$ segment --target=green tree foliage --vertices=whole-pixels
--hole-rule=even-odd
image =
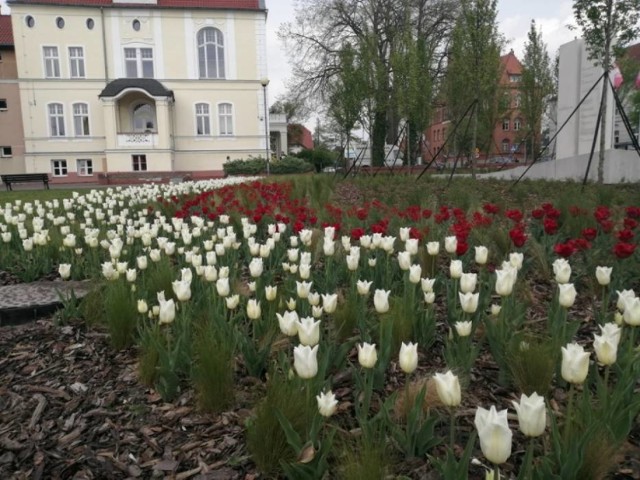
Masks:
[[[612,58],[626,45],[637,36],[640,31],[638,24],[640,17],[640,0],[573,0],[573,11],[577,25],[582,31],[588,50],[590,59],[607,71],[611,68]],[[598,168],[598,183],[603,183],[604,171],[605,135],[600,135],[600,146]],[[610,87],[606,81],[602,88],[601,107],[605,112],[607,108],[607,100],[606,89]],[[602,114],[600,132],[606,132],[607,126],[607,116]]]
[[[314,100],[326,105],[336,92],[336,85],[344,84],[348,76],[338,79],[343,67],[355,68],[356,62],[345,62],[346,45],[350,45],[351,51],[357,53],[357,70],[366,83],[366,93],[361,114],[362,123],[369,131],[372,143],[372,160],[374,165],[382,165],[387,137],[395,136],[398,115],[413,116],[417,129],[423,112],[416,115],[422,101],[427,107],[432,101],[430,88],[419,89],[416,82],[419,78],[424,88],[438,73],[454,12],[455,0],[299,0],[296,5],[296,23],[282,25],[281,36],[292,53],[293,61],[294,89],[305,94],[308,100]],[[411,103],[398,97],[409,93],[401,89],[411,83]],[[400,102],[404,111],[400,113]]]
[[[540,135],[542,118],[546,110],[549,98],[554,93],[554,81],[550,58],[548,54],[546,45],[543,41],[541,33],[536,28],[535,20],[532,20],[525,49],[524,58],[522,64],[522,79],[520,88],[521,102],[521,110],[525,118],[524,132],[530,146],[529,152],[535,156],[540,149]]]
[[[455,136],[453,150],[458,153],[472,153],[476,148],[489,149],[493,131],[501,113],[501,99],[500,78],[502,71],[500,59],[500,50],[504,42],[497,29],[497,0],[461,0],[459,13],[451,37],[446,84],[446,101],[452,126],[456,125],[472,103],[476,102],[472,118],[467,117],[460,126]],[[471,154],[472,173],[475,178],[474,160]],[[471,122],[467,129],[467,121]]]

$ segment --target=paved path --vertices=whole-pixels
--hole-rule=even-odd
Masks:
[[[60,295],[68,299],[73,291],[77,299],[81,298],[90,291],[91,283],[86,281],[44,281],[40,282],[28,283],[4,286],[0,286],[0,326],[22,323],[33,320],[41,316],[53,313],[62,305]]]

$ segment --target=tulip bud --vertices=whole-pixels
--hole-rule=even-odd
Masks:
[[[430,305],[434,303],[435,299],[435,293],[433,292],[424,292],[424,299],[425,303]]]
[[[457,249],[457,243],[458,245],[457,238],[454,236],[448,236],[446,237],[445,238],[445,249],[447,253],[452,254],[456,253]]]
[[[433,290],[434,284],[436,279],[422,278],[421,281],[421,286],[422,290],[424,293],[433,292]]]
[[[174,294],[175,294],[177,299],[182,302],[187,301],[191,298],[191,294],[190,283],[182,280],[172,282],[172,286]]]
[[[247,317],[252,320],[258,320],[261,315],[261,311],[260,302],[255,299],[249,299],[247,305]]]
[[[286,303],[287,303],[287,308],[290,310],[295,310],[296,306],[296,300],[292,298],[289,298]]]
[[[263,271],[263,259],[257,257],[252,259],[249,265],[249,269],[251,277],[256,278],[260,277],[262,275]]]
[[[444,374],[436,373],[434,377],[437,393],[440,400],[445,406],[452,407],[456,407],[460,405],[461,401],[461,389],[458,377],[450,370]]]
[[[606,286],[610,284],[611,279],[612,267],[596,266],[596,278],[600,286]]]
[[[138,256],[136,259],[136,264],[138,269],[141,270],[145,270],[148,266],[148,262],[147,257],[143,255],[144,256]]]
[[[365,343],[357,345],[358,353],[358,360],[361,366],[365,368],[373,368],[377,361],[377,353],[375,348],[375,344],[370,344],[365,342]]]
[[[617,346],[612,339],[606,336],[594,334],[594,348],[598,362],[607,366],[613,365],[617,359]]]
[[[616,307],[622,312],[624,311],[625,307],[625,302],[627,298],[633,298],[636,296],[633,290],[624,290],[622,291],[616,291],[616,292],[618,296]]]
[[[435,241],[432,241],[427,243],[427,251],[428,255],[433,256],[437,256],[439,253],[440,246],[439,242]]]
[[[66,280],[70,278],[71,272],[71,265],[69,264],[60,264],[58,270],[58,272],[60,276],[63,280]]]
[[[357,290],[360,295],[365,296],[369,295],[370,289],[372,283],[373,282],[369,281],[358,280],[356,286],[357,284]]]
[[[476,246],[475,249],[475,262],[479,265],[484,265],[487,263],[488,259],[488,248],[484,246]]]
[[[418,252],[419,246],[418,239],[417,239],[410,238],[405,241],[405,250],[411,254],[412,255],[416,255]]]
[[[137,271],[134,269],[127,269],[126,272],[126,280],[131,283],[135,282],[137,278]]]
[[[227,309],[232,310],[233,310],[238,307],[240,298],[238,294],[234,294],[236,295],[232,295],[225,298],[225,301]]]
[[[482,452],[487,459],[494,464],[498,465],[504,463],[509,457],[511,453],[512,433],[509,428],[506,409],[498,412],[493,405],[489,411],[479,406],[476,412],[474,423],[478,432]]]
[[[410,374],[417,369],[418,362],[417,343],[412,343],[406,344],[403,342],[401,346],[399,357],[399,363],[401,368],[405,373]]]
[[[479,293],[468,293],[462,294],[464,293],[459,292],[459,298],[461,306],[463,312],[472,314],[476,312],[478,305],[479,297]]]
[[[460,278],[460,289],[462,293],[470,293],[475,291],[477,283],[477,273],[463,273]]]
[[[496,304],[492,304],[490,308],[490,312],[493,317],[497,317],[500,314],[501,310],[502,307],[500,305]]]
[[[574,284],[570,283],[558,284],[559,290],[559,295],[558,299],[560,306],[566,308],[570,308],[575,302],[576,297],[577,293]]]
[[[400,269],[404,271],[409,270],[409,269],[411,265],[411,257],[409,253],[409,252],[404,251],[398,253],[398,262]]]
[[[267,301],[273,301],[276,299],[277,293],[277,284],[276,286],[272,286],[268,285],[269,286],[265,286],[265,297]]]
[[[169,324],[173,322],[175,318],[176,312],[174,300],[172,299],[160,302],[159,311],[159,325],[165,324]]]
[[[370,258],[369,257],[368,262],[369,267],[374,268],[376,266],[377,260],[376,258]]]
[[[421,282],[421,277],[422,269],[420,265],[418,264],[414,264],[416,265],[411,265],[409,269],[409,279],[410,283],[415,284],[417,284]]]
[[[640,326],[640,298],[636,297],[631,297],[627,296],[624,300],[624,307],[623,318],[625,323],[630,326]]]
[[[224,278],[219,278],[216,282],[216,289],[219,296],[224,297],[228,296],[230,293],[230,289],[229,278],[227,277],[222,277]]]
[[[314,321],[314,318],[310,317],[304,317],[297,322],[297,331],[300,343],[303,345],[307,345],[312,346],[318,344],[320,335],[320,321]]]
[[[496,275],[496,279],[495,288],[497,294],[503,297],[509,296],[513,292],[513,288],[515,283],[515,276],[517,271],[514,267],[510,267],[505,269],[495,271]]]
[[[307,280],[310,278],[310,274],[311,266],[308,264],[301,263],[299,266],[299,274],[301,279],[303,280]]]
[[[589,353],[584,351],[583,347],[575,343],[572,343],[562,348],[562,355],[561,374],[563,379],[569,383],[578,384],[582,384],[587,377],[589,364]]]
[[[512,266],[518,270],[522,269],[523,263],[523,254],[519,252],[511,252],[509,256],[509,262]]]
[[[347,268],[351,271],[355,271],[358,269],[359,257],[351,254],[347,254],[345,258],[347,264]]]
[[[523,434],[529,437],[537,437],[543,434],[546,426],[546,412],[544,398],[535,392],[528,396],[521,394],[520,402],[511,401],[518,415],[519,427]]]
[[[143,299],[138,299],[137,302],[137,309],[140,314],[144,314],[147,313],[148,309],[148,307],[147,302]]]
[[[450,265],[450,277],[453,279],[459,279],[463,272],[462,260],[451,260]]]
[[[335,252],[335,242],[331,239],[325,237],[324,239],[323,246],[323,252],[325,256],[333,256]]]
[[[472,326],[472,322],[470,321],[459,321],[454,324],[454,325],[458,335],[461,337],[466,337],[470,335],[471,334]]]
[[[318,368],[317,357],[318,345],[316,345],[312,348],[307,345],[299,345],[294,348],[294,368],[299,377],[303,379],[308,379],[313,378],[317,374]]]
[[[280,329],[283,334],[289,336],[294,336],[298,334],[297,326],[297,322],[299,321],[297,313],[294,311],[288,311],[283,314],[276,313]]]
[[[324,311],[328,314],[331,314],[335,312],[337,307],[337,301],[338,297],[337,294],[332,294],[328,295],[322,294],[322,298]]]
[[[320,294],[316,292],[309,292],[307,299],[307,300],[311,306],[318,306],[320,302]]]
[[[558,258],[553,263],[553,269],[555,277],[556,282],[560,284],[568,283],[571,275],[572,270],[570,265],[568,261],[563,258]]]
[[[319,413],[323,416],[328,418],[333,415],[336,411],[338,402],[334,394],[330,391],[324,394],[324,392],[317,396],[316,396],[318,407]]]
[[[391,292],[379,289],[377,289],[374,294],[374,307],[378,313],[385,313],[389,311],[389,296]]]
[[[298,297],[302,299],[304,299],[308,298],[309,294],[312,284],[312,282],[300,282],[296,281],[297,293]]]

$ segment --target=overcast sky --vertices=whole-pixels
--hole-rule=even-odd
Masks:
[[[505,36],[509,43],[507,49],[513,48],[517,56],[522,60],[523,46],[526,40],[531,19],[535,19],[538,26],[542,29],[543,39],[547,44],[549,52],[552,58],[560,45],[573,39],[576,34],[568,29],[567,25],[572,22],[571,0],[535,0],[531,1],[515,0],[498,0],[498,7],[499,11],[498,18],[500,32]],[[267,24],[268,38],[268,66],[270,82],[269,89],[269,99],[271,103],[280,95],[286,91],[286,80],[290,72],[289,59],[276,34],[282,23],[294,20],[294,0],[265,0],[269,11]],[[5,0],[0,0],[5,13]]]

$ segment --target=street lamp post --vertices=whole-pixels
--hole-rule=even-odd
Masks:
[[[267,100],[267,87],[269,83],[269,78],[264,78],[260,81],[263,88],[264,106],[265,137],[266,168],[266,173],[268,177],[270,174],[270,144],[268,119]]]

